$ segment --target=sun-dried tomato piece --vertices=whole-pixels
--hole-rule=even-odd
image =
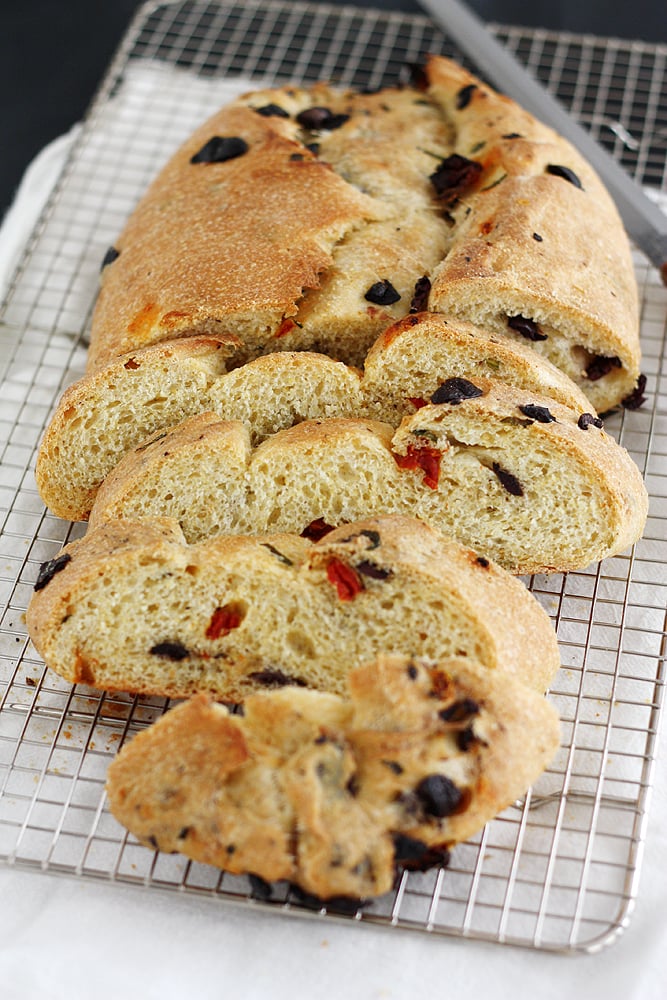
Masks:
[[[298,327],[299,325],[294,319],[286,318],[281,323],[274,337],[279,338],[285,336]]]
[[[483,170],[482,164],[476,161],[470,160],[458,154],[453,154],[443,160],[429,178],[439,199],[446,205],[452,204],[459,196],[479,179]]]
[[[408,397],[408,401],[417,409],[419,409],[427,405],[427,401],[420,397]]]
[[[440,466],[442,455],[440,450],[426,446],[422,447],[416,447],[410,444],[405,455],[394,454],[394,458],[399,468],[410,470],[420,469],[424,472],[423,483],[431,489],[438,489]]]
[[[327,566],[327,577],[330,583],[336,588],[339,599],[345,601],[352,601],[359,593],[365,589],[362,579],[356,570],[338,558],[334,557],[329,562]]]
[[[425,311],[428,307],[428,301],[431,288],[431,282],[427,275],[424,275],[416,281],[412,300],[410,305],[409,312],[414,313]]]
[[[325,536],[334,529],[332,525],[330,525],[322,518],[318,518],[310,523],[301,533],[301,537],[308,539],[312,541],[316,542]]]
[[[215,609],[205,633],[206,638],[215,640],[222,636],[226,635],[231,631],[239,627],[243,620],[244,616],[243,610],[237,605],[233,604],[229,604],[224,606],[220,606]]]

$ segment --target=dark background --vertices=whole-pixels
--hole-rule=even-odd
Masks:
[[[49,141],[64,132],[82,117],[130,20],[140,5],[139,0],[109,0],[101,4],[80,0],[3,0],[0,18],[0,219],[9,205],[24,170],[35,154]],[[663,0],[503,0],[470,0],[470,4],[486,21],[657,42],[667,42],[667,17]],[[422,9],[412,0],[361,0],[359,5],[415,13]]]

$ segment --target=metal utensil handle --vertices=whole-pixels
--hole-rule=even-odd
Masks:
[[[450,39],[478,65],[490,82],[535,116],[573,143],[598,173],[614,199],[629,236],[660,271],[663,280],[667,285],[667,217],[644,193],[641,188],[613,158],[542,86],[489,32],[481,19],[458,0],[420,0],[421,4],[443,28]]]

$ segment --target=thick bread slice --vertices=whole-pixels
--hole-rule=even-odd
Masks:
[[[251,691],[285,684],[344,693],[348,671],[385,650],[430,657],[466,655],[491,669],[510,673],[541,692],[547,688],[560,664],[557,642],[547,614],[519,580],[413,518],[374,518],[335,530],[317,544],[293,535],[220,537],[189,547],[174,521],[117,521],[93,530],[44,567],[26,615],[31,639],[49,667],[67,679],[100,687],[183,697],[204,691],[223,701],[242,701]]]
[[[314,521],[336,526],[368,515],[401,514],[417,516],[517,574],[580,569],[626,548],[640,536],[647,515],[647,494],[640,474],[627,452],[595,424],[579,425],[577,413],[541,397],[488,380],[462,383],[468,398],[459,394],[461,380],[445,382],[443,388],[453,392],[452,402],[424,405],[395,430],[384,422],[343,419],[306,421],[270,437],[253,450],[243,424],[218,420],[213,414],[201,414],[129,452],[101,485],[89,519],[92,526],[121,517],[170,516],[178,520],[191,543],[211,535],[275,531],[304,532]]]
[[[152,342],[198,333],[229,334],[243,341],[243,359],[278,350],[316,350],[360,367],[371,344],[388,324],[418,305],[472,321],[515,339],[523,337],[575,379],[599,410],[608,410],[631,392],[639,375],[637,296],[629,247],[615,207],[593,171],[566,141],[447,59],[430,57],[419,87],[390,88],[371,95],[335,90],[321,83],[309,89],[289,87],[247,94],[204,123],[169,161],[140,202],[108,257],[92,327],[89,370]]]
[[[176,707],[121,749],[109,768],[107,788],[111,813],[145,845],[241,874],[250,873],[268,882],[285,879],[318,898],[376,896],[389,891],[400,868],[425,869],[448,861],[448,849],[466,839],[527,791],[555,756],[559,742],[559,717],[546,699],[506,676],[496,677],[477,664],[463,659],[444,659],[437,665],[404,657],[385,655],[349,673],[349,699],[319,692],[295,690],[250,695],[239,718],[202,695]]]
[[[125,454],[152,433],[172,427],[188,417],[209,409],[225,420],[239,419],[247,425],[254,446],[267,436],[303,420],[337,417],[369,417],[398,425],[402,417],[415,411],[415,400],[427,399],[447,377],[493,376],[524,389],[550,396],[583,413],[591,405],[570,379],[528,347],[491,335],[462,321],[450,321],[440,315],[422,313],[404,318],[382,334],[367,356],[364,374],[324,355],[305,352],[278,352],[228,370],[235,362],[233,346],[214,338],[183,338],[154,345],[129,354],[80,379],[65,391],[40,445],[35,475],[42,499],[54,514],[73,521],[87,519],[99,484]]]

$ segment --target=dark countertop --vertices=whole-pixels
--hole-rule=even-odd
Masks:
[[[27,164],[46,143],[66,131],[84,115],[110,60],[139,4],[138,0],[113,0],[105,4],[92,4],[87,0],[5,0],[0,38],[0,217],[5,213]],[[486,21],[657,42],[667,42],[667,20],[659,0],[637,0],[625,5],[610,4],[605,0],[534,0],[471,0],[471,5]],[[422,9],[411,0],[370,0],[364,5],[415,13]]]

